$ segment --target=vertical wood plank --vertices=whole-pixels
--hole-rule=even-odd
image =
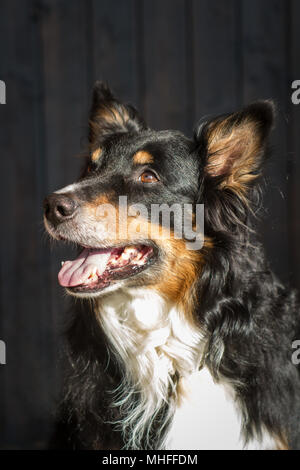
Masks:
[[[44,178],[43,167],[40,162],[43,157],[43,138],[39,121],[41,114],[41,87],[39,81],[39,51],[35,44],[38,39],[37,25],[32,1],[28,0],[21,3],[14,0],[2,2],[2,13],[0,19],[0,42],[1,46],[0,74],[6,82],[8,94],[7,104],[0,109],[0,137],[2,174],[6,175],[1,186],[3,206],[3,218],[1,252],[1,291],[3,315],[1,322],[3,333],[7,346],[7,365],[1,369],[2,406],[5,410],[5,418],[1,429],[3,440],[11,446],[42,446],[48,427],[50,399],[48,389],[49,359],[47,349],[47,332],[49,308],[46,293],[47,275],[40,235],[41,219],[41,186]]]
[[[289,164],[289,232],[290,258],[290,276],[292,285],[300,289],[300,218],[299,214],[300,196],[300,135],[299,131],[300,117],[300,105],[293,104],[291,100],[291,95],[294,90],[291,90],[291,85],[294,80],[300,80],[300,32],[299,28],[300,10],[300,2],[296,0],[291,0],[289,13],[290,17],[288,25],[289,29],[289,41],[287,53],[290,60],[288,81],[287,85],[289,109],[289,132],[288,136]]]
[[[272,261],[273,267],[282,280],[287,281],[289,276],[288,252],[287,211],[287,126],[286,117],[287,83],[287,46],[286,39],[287,13],[285,0],[267,0],[263,2],[256,0],[250,2],[243,0],[242,5],[243,37],[244,79],[243,83],[244,97],[244,102],[250,102],[259,99],[274,99],[278,108],[276,127],[272,141],[273,146],[271,158],[266,170],[266,193],[264,199],[264,205],[267,210],[261,226],[267,253]]]
[[[75,158],[81,153],[80,142],[87,134],[87,120],[89,100],[89,92],[87,88],[87,67],[86,52],[88,48],[86,32],[87,13],[86,2],[82,0],[75,0],[71,2],[67,0],[52,0],[46,4],[47,8],[42,27],[43,55],[44,59],[43,72],[45,83],[45,110],[46,142],[46,158],[49,190],[53,191],[77,179],[81,162],[80,158]]]
[[[191,131],[187,127],[187,114],[188,106],[187,102],[186,59],[186,13],[184,0],[166,0],[162,2],[158,0],[147,1],[143,0],[143,14],[144,46],[145,84],[146,93],[145,98],[145,110],[148,123],[155,128],[160,129],[174,128],[186,132]]]
[[[92,3],[92,26],[93,32],[92,39],[93,61],[93,81],[98,79],[106,81],[120,98],[137,106],[139,105],[139,97],[138,93],[139,85],[137,54],[137,29],[136,2],[133,0],[122,1],[124,0],[102,0],[101,2],[94,0]]]
[[[52,0],[45,3],[46,11],[41,26],[41,33],[43,60],[44,103],[45,145],[44,153],[45,163],[47,170],[47,184],[44,190],[44,196],[75,181],[79,175],[82,162],[80,152],[85,150],[86,142],[89,93],[88,86],[88,53],[89,47],[87,29],[89,11],[87,2],[83,0]],[[50,352],[52,359],[52,391],[58,393],[60,388],[60,374],[58,355],[60,343],[60,334],[71,302],[66,297],[63,290],[58,284],[57,276],[61,265],[61,261],[74,258],[74,251],[62,244],[56,244],[51,251],[51,243],[46,236],[44,247],[49,252],[47,294],[50,302],[49,325],[52,338],[52,348]]]
[[[239,82],[240,68],[238,49],[240,45],[238,15],[239,3],[234,0],[223,2],[207,0],[193,0],[194,18],[194,30],[195,76],[194,80],[195,86],[195,105],[196,119],[198,120],[204,116],[226,113],[236,109],[239,105],[239,99],[241,83]]]

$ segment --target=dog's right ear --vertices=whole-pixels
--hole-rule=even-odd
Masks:
[[[205,159],[204,170],[205,177],[215,183],[216,188],[221,189],[228,189],[244,197],[259,176],[264,159],[267,141],[270,132],[273,126],[275,114],[275,107],[273,102],[269,101],[259,101],[249,105],[240,111],[213,119],[198,127],[195,137],[197,144],[202,150]]]
[[[115,134],[133,132],[131,133],[136,133],[146,128],[146,125],[133,106],[120,103],[114,96],[110,89],[105,83],[97,81],[94,86],[92,104],[90,112],[89,127],[89,141],[91,146],[98,145],[106,138]]]

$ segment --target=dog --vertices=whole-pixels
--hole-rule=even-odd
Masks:
[[[47,231],[56,240],[73,243],[80,250],[76,260],[64,262],[58,276],[59,282],[70,295],[81,299],[69,320],[65,354],[67,364],[53,447],[79,449],[300,449],[300,373],[292,360],[292,342],[300,336],[299,306],[296,293],[283,287],[270,270],[255,232],[255,216],[259,206],[262,168],[269,152],[268,138],[274,124],[275,110],[272,101],[258,101],[237,112],[202,120],[196,127],[192,139],[177,131],[157,131],[149,129],[134,107],[121,103],[105,83],[95,82],[89,121],[89,150],[86,164],[79,181],[49,195],[44,202],[44,220]],[[195,229],[196,207],[203,207],[202,247],[191,246],[191,235],[176,236],[177,213],[170,211],[170,232],[160,216],[153,221],[149,213],[162,204],[171,207],[191,206],[190,221]],[[121,217],[120,197],[125,197],[129,206],[137,204],[146,208],[146,215],[129,212]],[[105,228],[109,213],[114,213],[116,234]],[[163,236],[155,238],[148,234],[153,227]],[[137,230],[126,230],[131,223]]]

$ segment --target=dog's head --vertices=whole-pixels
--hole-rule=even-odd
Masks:
[[[206,121],[198,126],[192,140],[176,131],[155,131],[148,128],[133,107],[119,103],[104,84],[95,83],[89,127],[89,162],[80,180],[48,196],[44,203],[46,229],[55,239],[75,242],[81,250],[76,260],[65,262],[59,274],[59,282],[70,294],[82,297],[95,297],[119,288],[134,288],[142,286],[157,290],[170,300],[184,302],[192,295],[191,290],[199,278],[212,250],[218,245],[218,233],[234,230],[234,224],[245,223],[240,208],[248,207],[251,194],[262,163],[267,137],[273,121],[273,105],[269,102],[258,102],[247,107],[242,111]],[[197,220],[197,206],[204,203],[204,225]]]

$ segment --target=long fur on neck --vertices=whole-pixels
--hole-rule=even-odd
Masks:
[[[166,432],[171,421],[178,398],[177,381],[179,376],[186,376],[194,372],[199,366],[201,360],[202,342],[202,334],[198,328],[187,323],[186,319],[182,313],[167,303],[155,292],[142,289],[133,293],[122,291],[111,296],[107,296],[97,302],[98,319],[118,358],[123,364],[124,374],[120,385],[114,392],[114,406],[121,408],[121,418],[117,424],[122,433],[126,448],[137,449],[153,446],[165,447]],[[160,424],[156,426],[158,419]]]

